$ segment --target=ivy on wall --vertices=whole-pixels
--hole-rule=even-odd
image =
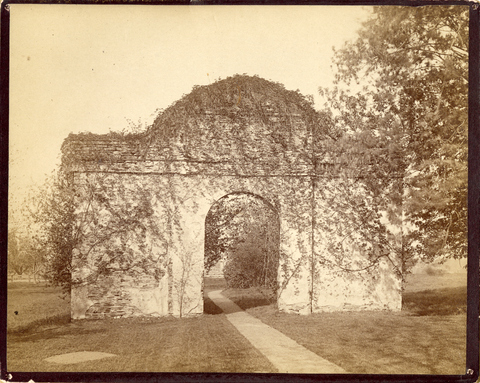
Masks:
[[[402,251],[393,246],[387,223],[396,226],[402,192],[398,179],[404,162],[394,155],[395,141],[380,142],[367,135],[355,137],[340,136],[327,115],[315,111],[311,100],[278,84],[255,77],[237,75],[204,87],[195,87],[191,93],[160,113],[153,125],[143,132],[131,134],[111,133],[107,135],[82,134],[69,136],[64,142],[61,174],[71,189],[68,207],[73,210],[67,221],[58,220],[52,227],[65,224],[74,231],[64,258],[56,258],[56,269],[74,276],[73,280],[52,278],[63,285],[89,283],[116,270],[151,274],[153,278],[168,277],[181,312],[192,309],[188,292],[198,264],[198,249],[176,248],[186,229],[180,220],[182,210],[194,214],[199,208],[197,201],[201,199],[215,203],[211,192],[222,189],[226,194],[234,192],[252,192],[273,202],[282,222],[278,234],[281,245],[277,255],[279,267],[278,295],[291,288],[296,289],[300,279],[308,277],[313,285],[319,271],[309,266],[316,264],[352,273],[363,271],[375,273],[381,258],[390,259],[396,271],[403,276]],[[206,233],[207,250],[215,248],[213,239],[227,236],[227,231],[218,228]],[[208,268],[226,248],[217,247],[207,259]],[[173,276],[171,255],[175,253],[182,270]],[[229,213],[218,219],[227,221]],[[267,283],[274,286],[270,276]],[[368,157],[363,149],[368,146]],[[358,258],[352,259],[352,250]],[[72,264],[72,252],[76,263]]]

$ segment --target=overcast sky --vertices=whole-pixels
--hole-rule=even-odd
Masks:
[[[284,84],[286,88],[314,96],[319,104],[318,87],[331,85],[332,77],[331,67],[332,46],[341,47],[345,41],[353,39],[360,24],[371,12],[369,8],[354,6],[202,6],[52,5],[11,4],[10,108],[10,191],[19,201],[31,185],[42,183],[47,175],[59,164],[61,142],[70,134],[86,131],[100,133],[127,128],[130,122],[148,124],[152,122],[157,108],[164,108],[190,91],[194,85],[206,85],[235,74],[255,75]]]

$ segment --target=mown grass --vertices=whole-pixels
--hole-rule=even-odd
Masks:
[[[467,273],[465,272],[463,273],[453,273],[449,274],[447,273],[434,275],[422,274],[411,274],[407,276],[405,287],[405,293],[414,292],[430,290],[436,290],[444,288],[465,287],[467,283]]]
[[[216,306],[209,300],[205,301],[206,314],[193,318],[139,318],[104,320],[85,320],[69,322],[69,302],[60,298],[50,289],[32,285],[30,286],[15,286],[9,291],[8,314],[9,319],[12,311],[19,310],[19,314],[24,313],[20,323],[15,317],[10,318],[7,333],[7,367],[9,371],[95,371],[176,372],[277,372],[271,363],[242,336],[236,330]],[[75,364],[63,365],[44,362],[47,357],[79,351],[95,351],[111,353],[117,357]],[[207,285],[206,292],[213,287]]]
[[[288,336],[312,351],[352,373],[383,374],[463,374],[465,370],[465,344],[466,338],[465,315],[439,316],[410,316],[403,313],[371,312],[313,314],[309,316],[302,316],[294,314],[279,313],[271,306],[262,306],[248,309],[247,312]]]
[[[204,304],[205,315],[194,318],[160,318],[69,321],[69,301],[60,297],[58,290],[29,284],[9,285],[7,348],[7,367],[9,371],[135,371],[182,372],[275,372],[273,366],[239,334],[217,307],[206,297]],[[312,351],[353,373],[432,374],[463,374],[465,366],[466,290],[460,277],[456,279],[450,275],[447,286],[438,278],[427,284],[423,278],[411,281],[404,294],[404,311],[398,313],[382,312],[329,313],[302,316],[277,312],[268,291],[256,289],[226,289],[224,280],[206,280],[204,290],[205,294],[212,290],[225,289],[225,294],[248,312],[295,340]],[[77,351],[99,351],[118,355],[113,358],[68,365],[49,364],[43,360],[54,355]]]
[[[227,288],[226,281],[222,278],[204,278],[204,313],[209,314],[216,315],[224,313],[220,308],[213,303],[209,297],[208,299],[208,292],[216,290],[222,290]]]
[[[421,274],[413,275],[409,276],[403,296],[403,306],[402,310],[413,315],[449,315],[466,313],[467,301],[466,273],[461,273],[457,274],[446,274],[434,276]]]
[[[62,293],[59,288],[50,287],[44,283],[34,284],[23,282],[14,282],[8,284],[7,298],[8,302],[7,313],[7,329],[8,333],[21,332],[37,328],[40,326],[57,325],[62,325],[70,322],[70,297]]]
[[[245,290],[243,294],[240,290],[226,289],[223,293],[249,313],[288,336],[312,351],[353,373],[380,374],[463,374],[465,369],[466,337],[466,294],[465,275],[461,274],[456,276],[450,275],[434,278],[426,277],[431,283],[427,284],[421,276],[411,277],[404,294],[404,309],[400,312],[351,312],[321,313],[303,316],[278,312],[273,304],[265,297],[265,293],[254,289]],[[457,287],[445,288],[445,279]]]
[[[242,289],[230,288],[226,289],[222,292],[226,297],[233,301],[244,310],[256,307],[262,306],[266,306],[270,305],[275,306],[276,299],[275,301],[274,295],[272,291],[268,289],[263,289],[255,287],[250,287],[252,288]]]
[[[63,326],[20,334],[8,335],[7,366],[10,371],[120,371],[153,372],[271,372],[275,371],[272,365],[237,332],[226,319],[224,315],[204,315],[196,318],[181,319],[175,318],[98,320],[92,321],[76,321]],[[48,363],[43,360],[48,357],[78,351],[95,351],[111,353],[118,356],[112,358],[75,364],[63,365]]]
[[[458,314],[465,314],[467,306],[467,289],[465,285],[464,287],[447,288],[414,292],[405,292],[403,296],[403,311],[412,315],[425,316],[451,315]]]

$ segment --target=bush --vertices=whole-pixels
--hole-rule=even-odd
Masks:
[[[253,242],[250,246],[243,246],[235,252],[231,253],[224,268],[224,276],[228,286],[234,288],[264,287],[276,289],[277,283],[278,253],[274,248],[264,248]]]

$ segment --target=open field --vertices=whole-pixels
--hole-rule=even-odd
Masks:
[[[422,291],[429,290],[436,290],[446,288],[466,287],[467,283],[467,273],[465,272],[463,273],[446,273],[437,275],[419,274],[412,274],[407,276],[405,288],[406,293]]]
[[[275,372],[272,365],[238,333],[216,306],[209,299],[205,299],[205,314],[199,317],[185,319],[163,318],[69,321],[69,301],[61,298],[58,290],[40,285],[14,283],[9,285],[7,348],[8,371],[122,371]],[[373,312],[316,314],[304,316],[276,312],[268,292],[251,289],[244,290],[226,289],[225,294],[247,311],[314,352],[353,373],[402,373],[463,374],[465,366],[465,326],[466,288],[461,284],[466,276],[437,276],[428,283],[425,278],[413,278],[404,293],[405,310],[399,313]],[[67,365],[58,365],[43,361],[46,357],[77,351],[97,351],[117,354],[113,358]],[[205,291],[226,288],[223,280],[206,280]]]
[[[69,297],[62,294],[61,290],[57,288],[49,287],[44,283],[35,284],[23,282],[14,282],[8,284],[8,297],[7,326],[8,332],[17,332],[36,328],[39,326],[51,324],[58,325],[70,323],[70,301]]]

